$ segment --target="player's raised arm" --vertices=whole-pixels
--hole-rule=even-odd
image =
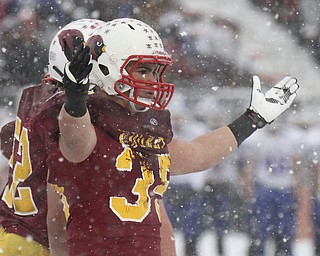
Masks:
[[[175,175],[195,172],[207,169],[217,164],[221,161],[228,155],[256,130],[263,127],[268,123],[272,122],[287,109],[289,108],[296,96],[296,92],[299,87],[295,78],[287,76],[278,83],[267,92],[262,94],[261,90],[260,81],[258,77],[254,75],[253,80],[253,85],[250,105],[246,112],[239,117],[229,125],[215,130],[196,138],[189,142],[174,139],[169,145],[169,150],[171,158],[171,174]]]
[[[76,50],[72,61],[66,65],[64,73],[63,81],[66,97],[65,103],[62,108],[59,117],[59,126],[61,137],[60,135],[59,146],[65,158],[72,162],[81,162],[89,156],[93,149],[96,143],[96,135],[87,110],[86,101],[89,85],[88,76],[92,69],[92,64],[89,64],[90,60],[89,46],[84,47],[82,42]]]

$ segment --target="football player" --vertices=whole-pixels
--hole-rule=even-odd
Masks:
[[[66,96],[64,104],[57,115],[57,106],[52,100],[51,107],[36,116],[33,122],[40,136],[49,135],[50,149],[48,161],[49,171],[49,182],[59,188],[65,199],[65,207],[69,209],[67,226],[69,255],[161,255],[160,244],[160,234],[161,218],[159,203],[168,185],[170,175],[177,175],[204,170],[216,164],[236,148],[255,131],[274,120],[292,104],[299,86],[295,78],[286,77],[265,94],[261,92],[259,77],[254,76],[250,106],[242,115],[229,125],[212,131],[189,142],[173,139],[169,110],[165,109],[173,96],[174,85],[164,81],[164,72],[173,61],[165,51],[161,39],[155,30],[139,20],[123,18],[111,21],[100,27],[87,41],[87,45],[80,44],[76,49],[75,54],[64,68],[63,82]],[[61,75],[53,65],[49,65],[51,76]],[[52,116],[58,115],[58,130]],[[88,96],[90,84],[94,86],[92,94]],[[56,52],[49,52],[50,56],[54,56]]]
[[[47,149],[43,139],[33,132],[32,120],[35,115],[43,109],[45,109],[47,100],[61,94],[63,90],[62,84],[46,75],[39,85],[30,87],[24,90],[20,99],[16,120],[4,125],[1,130],[1,147],[2,153],[9,159],[9,170],[10,174],[6,185],[2,193],[0,203],[0,250],[4,255],[13,256],[19,255],[23,256],[32,255],[50,255],[49,250],[49,245],[46,222],[47,214],[47,166],[46,162],[48,147]],[[91,33],[103,21],[85,19],[71,23],[65,28],[81,30],[85,35]],[[66,255],[65,234],[61,231],[59,238],[60,244],[56,245],[51,244],[50,249],[54,249],[58,255]],[[64,213],[58,209],[63,209],[56,206],[54,213],[51,211],[52,217],[61,219]],[[56,205],[60,203],[60,198],[56,198]],[[80,35],[76,40],[83,40]],[[58,238],[50,240],[54,243]]]
[[[253,136],[252,141],[245,146],[243,151],[245,162],[243,172],[247,172],[249,178],[243,185],[252,190],[247,199],[248,225],[250,241],[249,256],[256,256],[265,255],[267,246],[271,240],[275,242],[275,255],[293,255],[293,245],[297,223],[296,217],[297,203],[297,199],[296,195],[298,180],[295,179],[296,171],[295,162],[298,162],[295,157],[296,153],[299,149],[298,142],[293,138],[299,138],[298,134],[290,128],[285,130],[276,127],[266,130],[259,137]],[[283,145],[283,147],[275,149],[278,145]]]
[[[58,87],[44,79],[41,86],[30,87],[24,90],[21,97],[16,120],[9,123],[2,127],[1,132],[1,149],[3,153],[9,159],[9,173],[8,180],[4,189],[1,194],[0,207],[0,247],[3,254],[11,256],[16,255],[50,255],[48,249],[49,245],[47,233],[46,221],[47,207],[46,190],[47,168],[45,162],[46,155],[44,147],[36,134],[29,135],[28,132],[32,115],[42,106],[45,100],[54,94]]]
[[[66,212],[62,212],[61,198],[51,186],[46,187],[47,175],[47,169],[46,158],[51,145],[46,143],[49,136],[45,134],[42,138],[38,137],[32,124],[34,116],[49,108],[48,101],[58,105],[62,103],[61,99],[64,95],[62,85],[62,77],[55,79],[47,75],[38,86],[30,87],[24,90],[20,100],[18,112],[16,120],[5,125],[1,130],[1,148],[3,153],[10,161],[10,176],[0,202],[0,223],[2,227],[0,231],[0,249],[6,255],[49,255],[48,247],[50,243],[50,255],[67,255],[65,230]],[[66,62],[71,60],[73,47],[84,42],[85,38],[104,22],[97,20],[83,19],[70,23],[59,32],[58,43],[62,50],[62,55],[51,56],[51,63],[59,74]],[[164,218],[164,223],[161,229],[164,237],[163,255],[175,255],[173,232],[171,225],[168,220],[163,204],[160,208]],[[53,222],[61,224],[50,229],[49,238],[47,232],[46,217],[49,225]],[[35,209],[32,213],[27,211],[30,207],[30,201]],[[52,200],[56,200],[53,207],[47,208],[47,204],[52,204]],[[49,200],[47,203],[47,189],[49,193]],[[57,47],[52,43],[51,49]],[[12,146],[12,139],[14,142],[16,146]],[[41,124],[38,128],[45,125]]]

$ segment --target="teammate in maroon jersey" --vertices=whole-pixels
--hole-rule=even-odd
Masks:
[[[55,79],[46,76],[39,85],[30,87],[24,90],[20,99],[16,120],[9,123],[1,128],[1,148],[3,155],[9,159],[9,175],[7,183],[1,196],[0,205],[0,250],[6,255],[49,255],[48,249],[49,245],[46,220],[47,216],[47,168],[46,161],[48,148],[46,148],[44,142],[34,130],[32,123],[35,116],[48,106],[47,101],[51,99],[61,98],[60,106],[63,102],[61,91],[63,91],[62,84],[57,83]],[[102,21],[85,19],[73,23],[66,27],[71,28],[81,29],[84,35],[91,33]],[[66,248],[58,247],[51,244],[50,249],[57,248],[58,255],[62,255]],[[62,214],[57,215],[59,209],[51,213],[57,218]],[[79,32],[77,35],[77,40],[84,41]],[[63,233],[60,233],[59,241],[63,241]],[[83,25],[90,26],[89,29]],[[53,99],[49,102],[56,102]]]
[[[174,85],[164,82],[164,71],[171,62],[169,55],[164,51],[161,39],[153,29],[141,21],[123,18],[114,20],[100,27],[93,35],[98,40],[91,42],[100,48],[78,45],[72,59],[64,69],[63,83],[66,95],[65,103],[61,109],[55,104],[38,114],[33,122],[39,134],[49,137],[50,150],[47,162],[49,169],[49,182],[55,185],[63,195],[68,217],[67,229],[69,255],[160,255],[160,237],[161,217],[159,213],[159,202],[168,185],[169,176],[205,170],[219,162],[256,130],[271,122],[290,106],[295,98],[298,87],[296,79],[287,76],[265,94],[261,92],[259,77],[254,77],[251,101],[249,109],[231,124],[203,135],[190,142],[173,139],[169,111],[165,109],[172,97]],[[49,66],[52,77],[60,79],[62,71],[53,64]],[[97,85],[87,97],[90,73],[90,83]],[[59,109],[59,130],[52,116],[56,115]],[[50,51],[50,56],[61,55],[61,47],[59,53]],[[90,55],[95,56],[90,61]]]
[[[45,163],[46,155],[45,150],[36,133],[29,133],[29,129],[31,129],[32,117],[39,109],[44,104],[45,100],[54,94],[58,87],[45,80],[41,85],[25,89],[22,94],[16,120],[5,125],[1,130],[1,149],[3,153],[9,159],[10,174],[4,190],[1,196],[0,205],[0,217],[1,231],[0,248],[5,255],[49,255],[46,219],[47,209],[46,184],[47,174],[47,167]],[[37,159],[36,163],[31,163],[30,159]]]

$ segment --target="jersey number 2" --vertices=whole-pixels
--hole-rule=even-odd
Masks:
[[[31,175],[32,171],[31,161],[30,160],[29,147],[28,130],[24,127],[21,126],[21,120],[17,117],[15,125],[15,129],[13,149],[9,164],[13,171],[12,178],[12,183],[6,185],[2,198],[9,208],[13,208],[16,214],[25,216],[35,214],[39,211],[38,210],[35,204],[32,196],[32,192],[30,187],[20,187],[19,184],[27,179]],[[21,162],[15,160],[15,154],[21,156]]]

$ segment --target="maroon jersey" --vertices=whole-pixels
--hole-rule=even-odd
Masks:
[[[161,198],[168,185],[170,161],[167,146],[172,138],[172,131],[169,112],[152,110],[131,115],[121,106],[96,93],[89,97],[89,109],[97,136],[97,144],[92,154],[83,162],[76,164],[71,163],[64,159],[57,146],[51,145],[56,151],[51,151],[47,163],[50,171],[49,182],[61,187],[69,207],[69,215],[67,227],[68,235],[69,255],[131,255],[147,255],[160,256],[160,225],[159,207],[157,200]],[[46,114],[42,114],[39,119],[43,121]],[[34,126],[39,127],[40,122]],[[51,120],[49,114],[47,120]]]
[[[12,153],[12,144],[14,136],[15,122],[16,121],[12,121],[6,124],[1,128],[0,137],[1,149],[1,153],[8,159],[9,159]]]
[[[44,83],[37,86],[31,87],[24,90],[20,99],[17,117],[15,123],[9,123],[1,129],[1,139],[2,143],[1,147],[6,157],[10,157],[9,164],[10,167],[8,181],[1,196],[0,205],[0,224],[8,232],[17,234],[25,237],[30,236],[36,241],[47,247],[48,247],[48,242],[46,222],[47,206],[46,188],[47,172],[46,160],[47,156],[44,144],[38,134],[33,131],[32,123],[34,117],[46,103],[47,99],[56,95],[58,87],[52,84]]]

